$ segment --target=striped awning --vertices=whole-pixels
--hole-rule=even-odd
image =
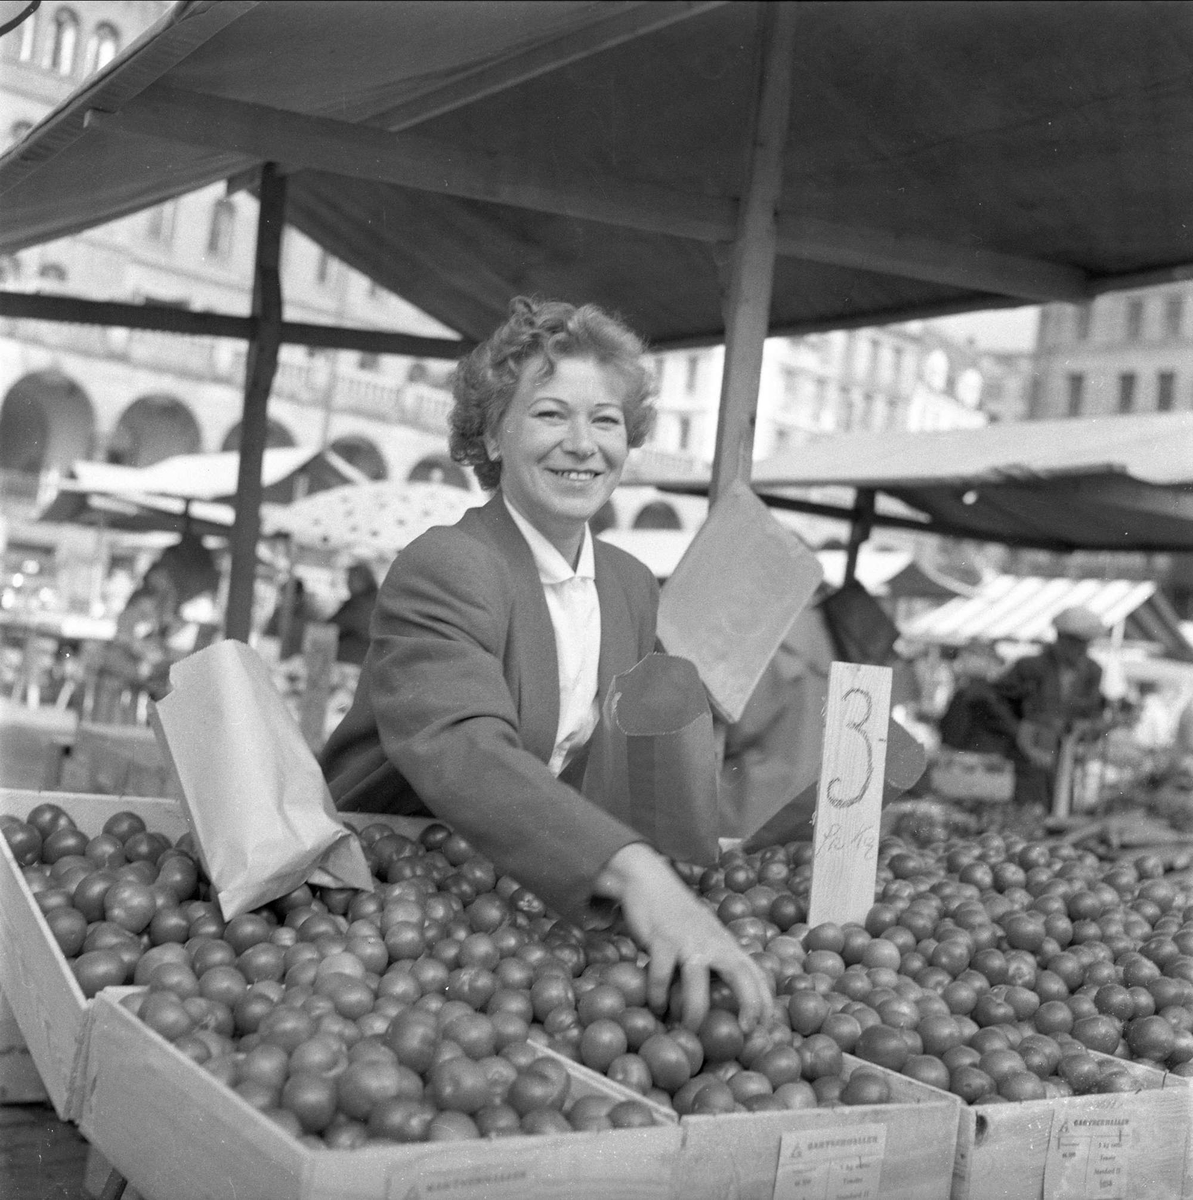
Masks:
[[[1072,605],[1085,605],[1097,614],[1109,632],[1121,622],[1126,622],[1126,637],[1161,644],[1166,655],[1193,659],[1193,648],[1183,636],[1174,610],[1152,581],[1021,577],[1000,575],[988,580],[972,597],[960,597],[912,620],[901,632],[912,640],[957,646],[973,641],[1004,641],[1027,642],[1052,640],[1052,623],[1058,613]]]

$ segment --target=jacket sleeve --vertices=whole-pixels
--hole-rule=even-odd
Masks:
[[[370,698],[384,752],[431,811],[451,825],[503,871],[527,885],[557,911],[574,918],[583,913],[597,875],[617,849],[641,837],[552,776],[548,766],[521,744],[517,707],[504,673],[512,589],[508,565],[489,548],[447,530],[420,538],[400,554],[382,588],[374,613],[369,658]]]

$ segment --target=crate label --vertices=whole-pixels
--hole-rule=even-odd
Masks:
[[[791,1131],[782,1133],[774,1193],[775,1200],[875,1200],[879,1195],[880,1174],[885,1148],[886,1126],[882,1124],[864,1124],[811,1131]]]
[[[388,1179],[387,1200],[475,1200],[481,1196],[486,1200],[519,1200],[539,1194],[537,1156],[503,1154],[486,1163],[476,1162],[449,1167],[433,1168],[420,1164],[412,1171],[409,1167],[393,1169]]]
[[[1131,1117],[1121,1110],[1105,1116],[1075,1116],[1055,1121],[1050,1138],[1044,1172],[1044,1200],[1132,1200],[1129,1165],[1131,1142]]]

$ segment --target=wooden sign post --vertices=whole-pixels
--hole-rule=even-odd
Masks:
[[[830,671],[813,841],[814,850],[808,924],[863,922],[874,901],[881,806],[885,770],[892,671],[885,667],[833,662]]]

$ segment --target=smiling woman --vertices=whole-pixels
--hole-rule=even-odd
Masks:
[[[505,324],[459,364],[453,380],[452,451],[495,496],[451,527],[433,529],[404,548],[389,571],[374,609],[370,645],[352,708],[325,747],[321,763],[340,810],[432,814],[450,823],[472,846],[566,917],[581,919],[594,899],[619,901],[632,933],[650,953],[649,999],[665,1008],[674,971],[682,973],[684,1019],[696,1028],[709,1008],[711,970],[736,992],[742,1026],[750,1029],[771,1006],[767,977],[640,835],[580,794],[590,741],[609,683],[654,650],[658,589],[649,571],[633,557],[593,537],[588,524],[616,488],[629,449],[643,443],[653,415],[641,339],[597,307],[517,299]]]

